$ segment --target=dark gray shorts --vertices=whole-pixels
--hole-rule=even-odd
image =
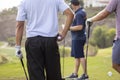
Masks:
[[[113,44],[112,57],[112,62],[116,64],[120,64],[120,39],[118,39],[114,41]]]

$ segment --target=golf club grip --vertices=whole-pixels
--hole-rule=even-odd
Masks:
[[[25,68],[24,64],[22,59],[20,59],[22,65],[26,78],[26,80],[28,80],[28,78]]]

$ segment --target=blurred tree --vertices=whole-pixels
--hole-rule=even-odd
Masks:
[[[106,46],[109,46],[107,47],[112,46],[113,40],[115,36],[115,28],[113,28],[109,29],[106,33],[106,38],[107,42]]]
[[[103,48],[110,47],[112,44],[112,42],[114,38],[115,34],[115,29],[113,28],[109,28],[105,26],[101,26],[99,27],[95,27],[92,33],[92,37],[91,38],[90,43],[95,46],[96,44],[99,48]]]

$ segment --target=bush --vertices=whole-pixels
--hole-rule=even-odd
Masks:
[[[61,57],[65,56],[63,57],[69,57],[71,53],[71,48],[69,47],[65,47],[65,48],[62,46],[59,47],[60,55]],[[98,51],[98,47],[96,46],[89,45],[88,54],[90,56],[95,56],[96,55]],[[84,49],[85,55],[86,53],[86,44]],[[64,50],[65,50],[65,51],[64,52]],[[64,53],[65,53],[65,54],[64,55]]]
[[[90,44],[95,45],[93,46],[98,46],[100,48],[106,48],[112,46],[112,42],[114,38],[115,34],[115,28],[109,28],[105,26],[101,26],[99,27],[95,27],[92,33],[92,35],[90,39]]]
[[[14,46],[15,44],[15,37],[11,37],[7,39],[7,41],[9,45],[10,46]]]
[[[71,49],[69,48],[71,47],[65,47],[61,46],[59,47],[60,55],[62,58],[63,56],[66,57],[70,56]]]
[[[4,45],[4,42],[0,42],[0,46]]]
[[[7,41],[10,47],[11,46],[15,46],[15,37],[11,37],[7,39]],[[21,46],[24,46],[25,45],[26,37],[24,35],[22,38]]]
[[[98,47],[96,46],[89,45],[88,50],[88,55],[91,56],[96,56],[96,55],[98,51]],[[84,50],[86,56],[86,48],[87,46],[85,44],[85,49]]]
[[[8,62],[8,60],[5,56],[1,55],[0,56],[0,64],[4,64],[4,63]]]

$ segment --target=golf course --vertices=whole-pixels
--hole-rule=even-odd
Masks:
[[[120,80],[120,76],[116,71],[112,69],[111,60],[111,53],[112,47],[108,48],[102,49],[99,49],[97,55],[95,56],[88,56],[88,68],[89,80]],[[14,47],[1,47],[5,44],[4,43],[0,43],[0,71],[0,80],[25,80],[25,76],[23,71],[22,66],[19,60],[15,55],[15,51]],[[73,70],[74,66],[74,59],[69,56],[70,57],[65,57],[64,60],[64,75],[63,72],[63,59],[61,56],[61,66],[62,76],[65,77],[71,74]],[[25,64],[26,64],[25,53],[25,51],[23,47],[22,50],[24,55],[24,59],[23,59]],[[82,70],[80,65],[79,76],[82,74]],[[112,72],[112,75],[108,75],[108,72]]]

